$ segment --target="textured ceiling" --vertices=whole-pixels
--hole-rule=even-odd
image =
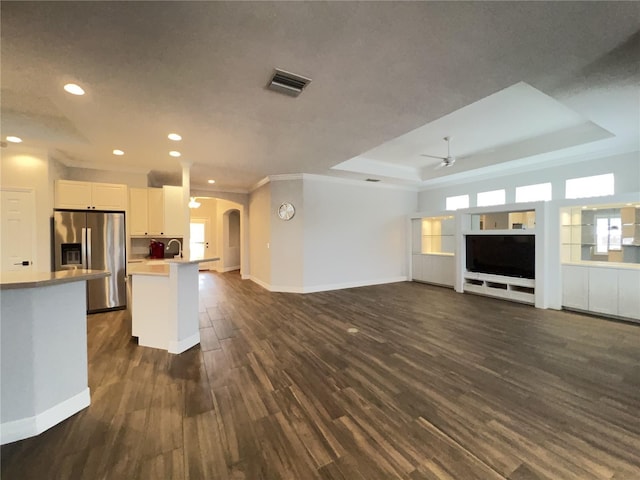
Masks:
[[[520,82],[550,96],[584,121],[612,133],[598,143],[611,150],[638,149],[638,32],[640,28],[640,2],[102,2],[1,2],[2,134],[23,136],[25,143],[48,148],[67,165],[151,172],[169,177],[179,174],[179,162],[167,152],[178,148],[192,164],[192,186],[208,190],[206,179],[215,178],[218,190],[246,190],[266,175],[297,173],[330,174],[364,178],[377,170],[386,181],[407,181],[395,173],[398,166],[414,166],[419,153],[438,153],[443,147],[442,137],[455,130],[456,147],[470,155],[480,149],[477,140],[462,123],[444,121],[447,116]],[[423,169],[409,184],[425,185],[433,178],[533,154],[513,147],[508,127],[494,130],[481,139],[482,162],[458,162],[450,169]],[[312,82],[297,99],[265,89],[275,66],[312,78]],[[346,172],[331,168],[347,160],[366,158],[369,152],[374,169]],[[61,88],[68,81],[80,83],[88,93],[82,97],[69,96]],[[171,130],[184,136],[178,146],[165,137]],[[407,145],[395,139],[420,128]],[[528,144],[545,141],[533,130]],[[122,158],[111,155],[114,147],[127,152]],[[511,155],[501,154],[497,149],[510,144]],[[488,120],[480,114],[475,121],[479,124]],[[397,148],[384,147],[393,140]]]

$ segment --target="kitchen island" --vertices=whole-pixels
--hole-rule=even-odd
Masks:
[[[166,350],[173,354],[182,353],[200,342],[198,301],[199,303],[198,264],[202,262],[217,261],[220,257],[209,257],[196,259],[177,259],[154,260],[129,264],[128,274],[132,279],[132,336],[138,337],[138,345]]]
[[[90,405],[90,394],[88,385],[86,281],[107,277],[111,273],[103,271],[77,269],[55,272],[4,272],[0,273],[1,385],[1,444],[9,443],[39,434]]]

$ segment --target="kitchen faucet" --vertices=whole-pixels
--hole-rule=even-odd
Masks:
[[[179,247],[179,250],[178,254],[181,259],[182,257],[182,245],[180,241],[180,240],[175,239],[171,239],[168,243],[166,249],[167,250],[169,250],[170,245],[174,242],[177,242]]]

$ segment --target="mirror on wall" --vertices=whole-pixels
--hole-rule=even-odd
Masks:
[[[481,214],[475,214],[471,216],[472,230],[514,230],[531,229],[535,228],[536,219],[535,210],[528,210],[526,211],[496,212]]]
[[[589,261],[625,263],[640,263],[640,206],[632,205],[587,206],[568,208],[561,211],[562,227],[563,261],[570,261],[574,262]]]

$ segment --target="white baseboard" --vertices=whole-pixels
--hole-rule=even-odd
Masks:
[[[271,291],[271,286],[265,282],[262,281],[255,277],[251,275],[250,275],[246,277],[246,278],[252,281],[260,286],[265,289]]]
[[[172,354],[179,354],[200,343],[200,336],[199,331],[193,335],[179,341],[170,341],[168,347],[168,352]]]
[[[371,280],[333,284],[320,285],[304,287],[303,293],[312,293],[316,292],[336,290],[369,286],[392,283],[404,282],[410,279],[406,276],[398,276],[400,277],[395,277],[383,279]]]
[[[236,266],[225,267],[218,270],[218,271],[223,273],[226,272],[238,270],[240,270],[240,265],[236,265]]]
[[[320,285],[304,287],[293,286],[273,285],[268,284],[250,275],[248,278],[262,287],[272,292],[293,293],[310,293],[360,287],[391,283],[395,283],[407,281],[410,279],[406,276],[402,276],[383,279],[333,284]]]
[[[76,395],[34,416],[7,422],[0,424],[0,443],[2,445],[20,440],[38,435],[43,432],[54,426],[90,405],[90,390],[88,387]]]

